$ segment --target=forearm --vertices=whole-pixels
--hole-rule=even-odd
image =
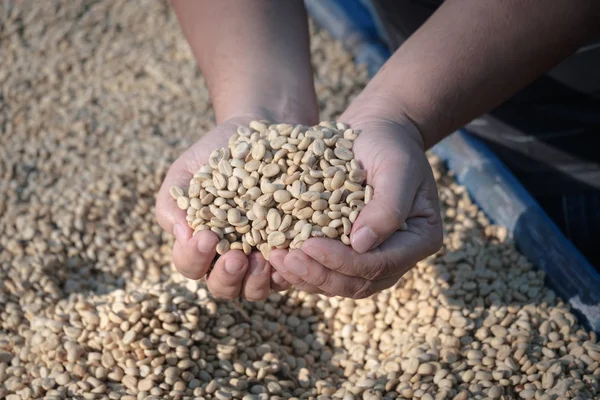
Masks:
[[[307,15],[301,0],[272,1],[268,0],[172,0],[172,4],[209,89],[218,122],[240,115],[259,115],[288,122],[314,123],[319,119],[311,66]]]
[[[498,105],[563,59],[600,32],[600,3],[596,0],[579,0],[575,2],[567,0],[514,0],[492,1],[470,0],[447,0],[423,26],[400,47],[365,89],[351,108],[376,113],[383,119],[409,118],[421,131],[427,148],[461,126]]]

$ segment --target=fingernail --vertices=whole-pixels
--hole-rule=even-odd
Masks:
[[[208,235],[203,232],[200,232],[199,235],[202,235],[198,241],[198,251],[203,254],[209,254],[212,252],[214,252],[217,246],[218,238],[215,236]]]
[[[265,263],[259,262],[257,262],[251,265],[251,275],[255,276],[258,275],[262,274],[265,270],[267,266],[268,262],[263,262]]]
[[[297,276],[303,276],[307,274],[307,267],[305,262],[299,258],[293,255],[291,255],[288,260],[287,256],[284,265],[284,269],[293,274]]]
[[[201,238],[198,242],[197,247],[200,253],[207,254],[215,250],[216,245],[213,240],[209,238],[203,237],[205,238]]]
[[[318,247],[307,245],[306,244],[302,247],[302,251],[306,254],[311,258],[319,263],[324,265],[326,260],[325,254],[321,251],[322,250]]]
[[[354,250],[359,253],[364,253],[371,249],[377,241],[378,237],[376,233],[369,227],[365,226],[352,235],[351,239],[351,243]]]
[[[176,240],[183,243],[186,235],[185,234],[185,228],[184,226],[180,224],[176,224],[173,228],[173,236],[174,234]]]
[[[283,277],[277,272],[276,271],[272,273],[271,278],[274,283],[279,285],[283,283],[284,281]]]
[[[240,260],[236,258],[230,258],[225,261],[225,270],[230,274],[236,274],[240,272],[242,270],[243,266],[243,262]]]

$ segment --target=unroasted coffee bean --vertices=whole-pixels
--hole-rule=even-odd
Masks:
[[[256,248],[265,242],[273,247],[284,248],[291,244],[297,249],[310,237],[324,237],[338,239],[348,245],[350,228],[346,227],[339,218],[343,215],[348,217],[347,222],[350,226],[366,203],[368,187],[363,185],[367,174],[353,158],[352,145],[357,135],[349,133],[350,128],[343,124],[327,122],[311,127],[287,124],[273,124],[266,121],[253,121],[247,126],[243,126],[229,139],[229,147],[214,150],[211,154],[209,166],[202,166],[191,181],[187,193],[180,187],[174,186],[169,191],[180,209],[185,209],[191,216],[187,219],[195,233],[204,230],[206,225],[222,239],[216,252],[221,255],[229,249]],[[320,228],[311,229],[308,238],[302,230],[288,230],[296,222],[309,220]],[[248,225],[258,233],[266,229],[264,234],[247,236],[249,230],[243,226]],[[334,218],[339,220],[335,225],[329,226],[332,220],[329,213],[341,213]],[[250,151],[248,146],[248,138],[256,143]],[[222,240],[240,244],[228,247]],[[285,232],[283,238],[274,231]],[[199,183],[203,188],[198,190]],[[339,210],[350,210],[345,213]]]

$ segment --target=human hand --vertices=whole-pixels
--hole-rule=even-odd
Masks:
[[[431,168],[424,153],[423,141],[417,129],[408,120],[400,122],[361,116],[345,115],[340,120],[350,123],[351,128],[361,131],[353,147],[355,157],[368,172],[367,181],[374,189],[374,197],[361,212],[353,225],[351,236],[351,247],[333,239],[313,238],[306,241],[301,250],[278,250],[271,253],[270,262],[285,280],[301,290],[354,298],[363,298],[392,286],[417,262],[439,250],[442,244],[442,228],[437,191]],[[399,231],[405,222],[408,229]]]
[[[171,186],[176,185],[183,188],[187,188],[195,172],[203,165],[207,164],[210,153],[215,149],[227,146],[229,138],[240,125],[247,125],[254,117],[236,117],[223,122],[206,134],[178,158],[169,169],[158,194],[156,208],[156,216],[161,227],[175,236],[172,259],[178,271],[187,278],[200,279],[208,273],[216,254],[216,246],[219,241],[218,235],[210,231],[202,231],[194,235],[186,220],[186,211],[179,209],[169,192]],[[207,278],[208,289],[215,297],[232,299],[240,296],[252,301],[265,299],[270,293],[271,289],[281,291],[291,286],[275,272],[271,274],[271,266],[258,251],[253,251],[248,257],[241,250],[232,250],[219,257]]]

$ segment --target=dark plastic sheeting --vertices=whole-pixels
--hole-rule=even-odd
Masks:
[[[562,298],[569,302],[583,324],[600,333],[600,275],[570,242],[500,160],[481,142],[465,130],[460,130],[433,147],[433,152],[446,162],[456,174],[458,182],[466,187],[473,199],[494,223],[507,227],[520,251],[538,267],[546,272],[548,285]],[[370,0],[305,0],[308,11],[319,26],[326,29],[353,53],[358,63],[365,63],[373,76],[390,55],[381,38],[383,34],[377,21],[373,16]]]

